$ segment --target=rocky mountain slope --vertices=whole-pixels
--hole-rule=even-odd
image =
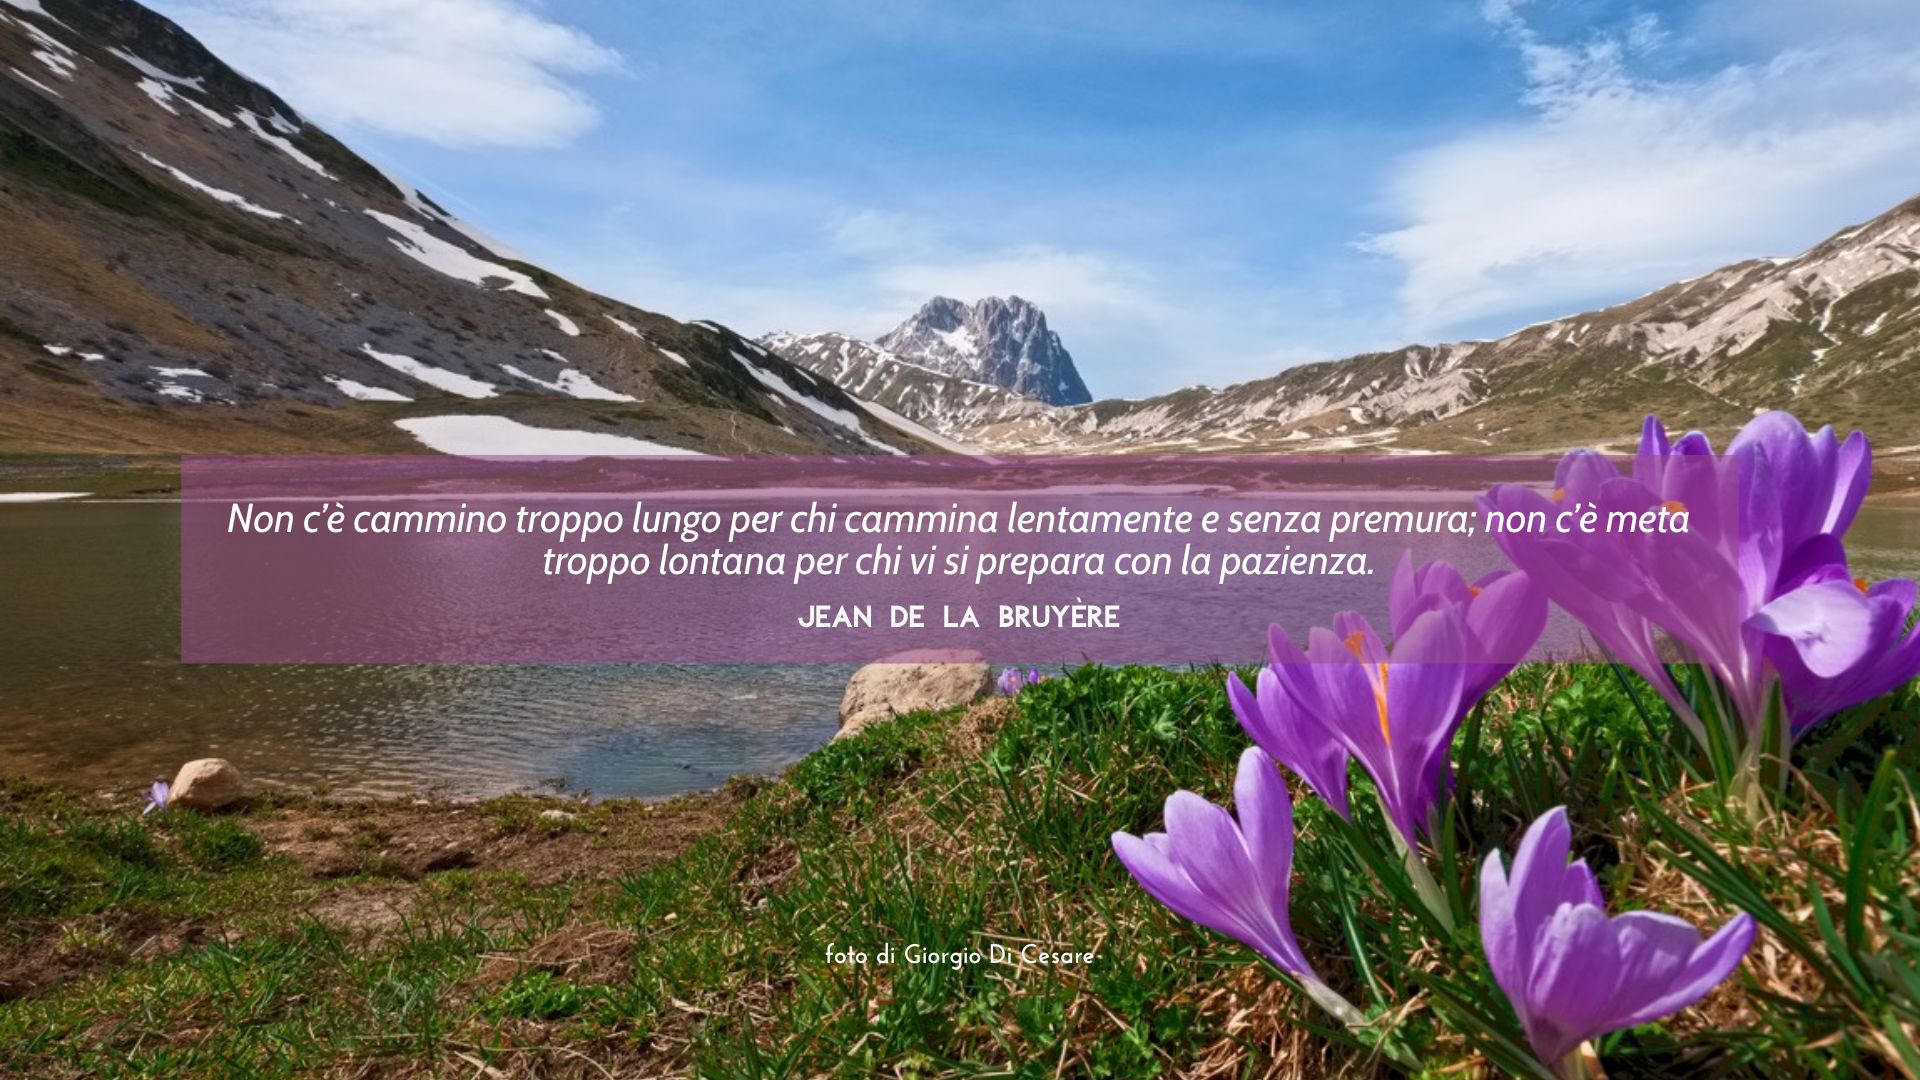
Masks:
[[[1658,411],[1671,424],[1727,432],[1761,409],[1789,408],[1811,421],[1857,426],[1876,434],[1890,453],[1920,449],[1920,202],[1916,199],[1833,237],[1796,257],[1745,261],[1607,309],[1531,326],[1497,340],[1422,346],[1291,368],[1269,378],[1221,388],[1192,387],[1141,400],[1105,400],[1074,408],[1041,408],[936,384],[873,346],[823,337],[777,340],[777,351],[951,437],[989,449],[1032,451],[1412,450],[1470,452],[1541,450],[1608,443],[1636,431],[1641,414]],[[911,390],[896,387],[895,369],[906,371]]]
[[[1050,407],[1011,390],[934,369],[875,344],[837,333],[802,335],[778,332],[759,338],[759,344],[842,387],[857,399],[889,409],[937,431],[959,433],[1021,417],[1050,415]]]
[[[940,419],[934,414],[995,404],[1016,408],[1023,399],[1050,405],[1084,405],[1093,399],[1059,336],[1046,325],[1046,313],[1018,296],[986,298],[972,305],[938,295],[876,342],[863,342],[846,334],[793,334],[779,331],[759,339],[763,345],[778,339],[783,349],[817,358],[833,372],[808,362],[808,366],[860,395],[862,385],[879,399],[905,400],[904,387],[884,391],[878,386],[908,379],[922,402],[914,414],[921,419]],[[959,413],[957,422],[973,413]]]
[[[119,453],[454,450],[460,452],[676,451],[811,453],[916,452],[937,445],[864,409],[840,389],[713,323],[678,321],[593,294],[519,258],[403,182],[385,175],[265,88],[240,75],[175,25],[131,0],[0,0],[0,236],[7,254],[0,282],[0,451]]]
[[[1002,388],[1016,395],[1052,405],[1078,405],[1093,400],[1058,334],[1049,328],[1045,314],[1030,302],[1014,295],[1008,298],[988,297],[970,305],[947,297],[935,297],[895,328],[873,343],[877,350],[907,360],[911,365],[968,382]]]

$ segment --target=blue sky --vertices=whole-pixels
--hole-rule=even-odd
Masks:
[[[599,291],[682,318],[714,318],[753,334],[779,328],[880,334],[930,295],[1021,294],[1044,306],[1097,395],[1130,396],[1267,375],[1288,364],[1417,342],[1496,335],[1533,321],[1620,300],[1742,257],[1793,252],[1920,191],[1920,5],[1908,0],[1693,0],[1682,3],[1552,0],[954,2],[883,0],[154,0],[156,6],[354,146],[535,261]]]

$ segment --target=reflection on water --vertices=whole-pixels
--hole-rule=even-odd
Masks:
[[[253,775],[298,786],[325,783],[348,793],[480,795],[552,785],[607,796],[655,796],[713,787],[730,775],[775,772],[831,737],[847,667],[575,666],[294,667],[182,666],[178,658],[178,506],[169,504],[99,504],[0,506],[0,774],[28,774],[91,786],[136,787],[196,755],[227,756]],[[1920,508],[1869,507],[1848,537],[1856,572],[1872,578],[1920,575]]]
[[[298,785],[324,783],[350,793],[479,795],[539,787],[559,787],[606,796],[655,796],[713,787],[732,775],[776,772],[831,737],[848,667],[578,666],[288,667],[182,666],[178,658],[178,505],[101,503],[0,508],[0,774],[21,773],[94,786],[136,786],[195,756],[224,755],[255,776]]]

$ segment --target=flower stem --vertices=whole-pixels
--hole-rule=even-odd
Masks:
[[[1555,1075],[1565,1080],[1606,1080],[1606,1073],[1591,1042],[1583,1042],[1580,1046],[1551,1068]]]
[[[1396,830],[1392,830],[1395,844],[1402,855],[1417,894],[1450,934],[1455,928],[1455,923],[1450,905],[1443,890],[1420,857],[1416,846],[1412,845]]]
[[[1378,1030],[1358,1008],[1325,984],[1309,976],[1298,974],[1297,978],[1302,989],[1318,1006],[1391,1060],[1416,1073],[1424,1071],[1422,1063],[1403,1046]]]

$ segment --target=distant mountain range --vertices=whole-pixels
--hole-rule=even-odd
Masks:
[[[927,356],[924,335],[891,335],[874,344],[835,335],[769,336],[768,347],[851,390],[968,445],[1005,452],[1344,450],[1499,452],[1615,444],[1637,432],[1640,416],[1655,411],[1674,425],[1726,432],[1761,410],[1787,407],[1809,421],[1860,427],[1876,435],[1888,453],[1920,453],[1920,199],[1837,234],[1797,257],[1741,262],[1614,307],[1527,327],[1497,340],[1421,346],[1293,367],[1271,377],[1221,388],[1191,387],[1139,400],[1104,400],[1058,408],[954,375]]]
[[[403,181],[387,175],[301,116],[294,106],[233,70],[173,23],[131,0],[0,0],[0,237],[7,265],[0,277],[0,451],[118,453],[461,450],[505,452],[670,450],[722,453],[871,453],[931,451],[939,441],[888,422],[834,386],[714,323],[678,321],[594,294],[523,260]]]

